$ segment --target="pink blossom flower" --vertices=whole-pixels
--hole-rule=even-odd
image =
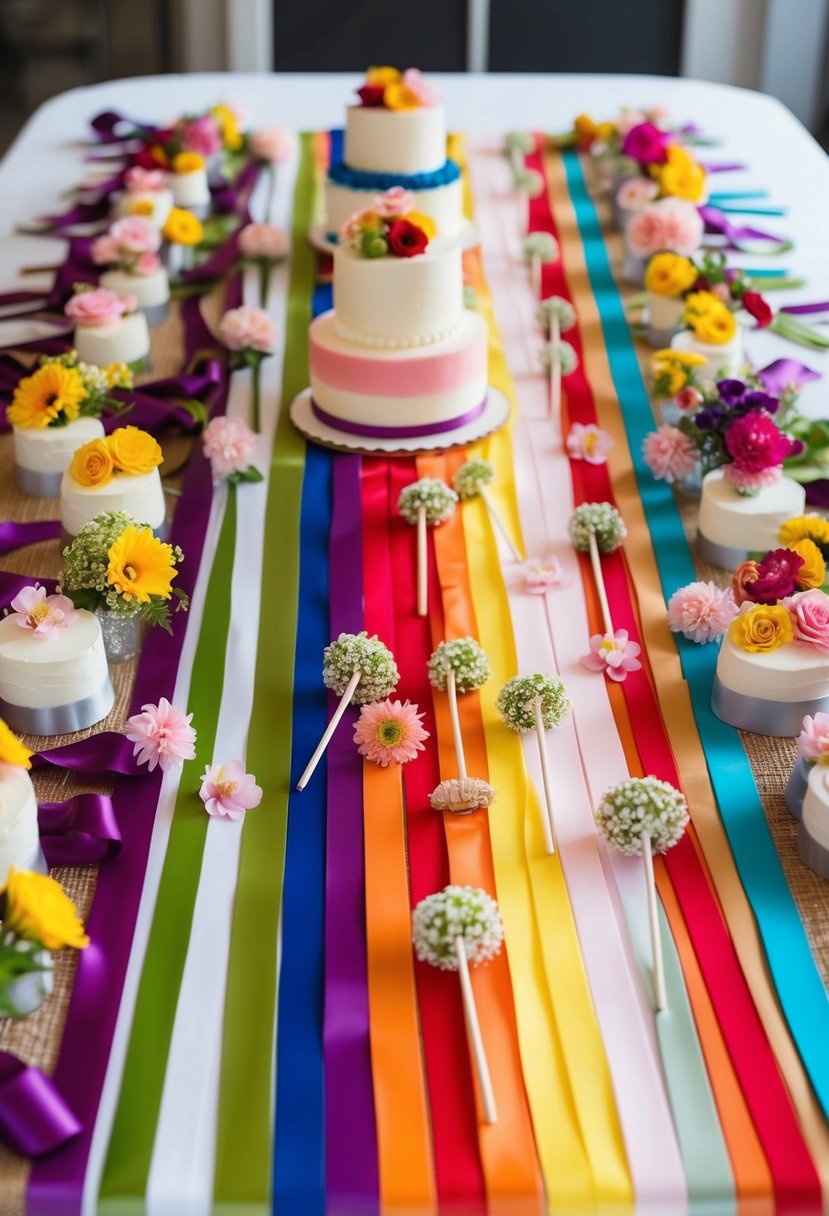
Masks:
[[[371,209],[375,213],[383,218],[397,218],[415,209],[415,200],[411,192],[400,186],[396,186],[375,197]]]
[[[219,332],[222,343],[231,351],[251,350],[264,354],[272,354],[277,344],[277,332],[273,320],[262,308],[244,305],[227,311],[220,321]]]
[[[286,233],[275,225],[268,223],[251,223],[242,229],[239,236],[239,250],[243,257],[258,260],[276,261],[288,255],[289,242]]]
[[[122,295],[103,288],[99,288],[89,291],[80,291],[71,297],[65,307],[65,315],[78,324],[93,326],[104,326],[116,323],[123,315],[134,312],[137,307],[137,299],[131,295]]]
[[[817,587],[781,600],[781,602],[788,610],[792,619],[795,640],[825,650],[829,650],[829,596]]]
[[[220,416],[211,420],[204,432],[202,438],[204,454],[210,460],[214,484],[235,473],[243,473],[249,468],[256,445],[256,435],[242,418]]]
[[[554,555],[550,555],[544,558],[530,558],[519,568],[523,578],[524,588],[529,594],[544,595],[551,588],[563,585],[564,581],[563,569],[560,560]]]
[[[667,158],[667,145],[672,140],[670,134],[659,129],[652,123],[645,121],[632,127],[625,133],[622,143],[622,154],[642,164],[654,164],[663,163]]]
[[[697,452],[693,441],[677,427],[663,424],[655,431],[647,435],[643,443],[643,457],[656,480],[664,480],[670,483],[684,479],[694,472],[697,462]]]
[[[701,244],[703,233],[703,222],[696,207],[691,201],[670,197],[649,203],[633,214],[626,230],[626,238],[631,251],[637,257],[649,257],[659,252],[670,251],[688,257],[695,253]]]
[[[800,734],[797,741],[798,749],[798,755],[806,761],[824,764],[829,764],[829,714],[819,711],[814,716],[808,715],[804,717]]]
[[[387,700],[364,705],[354,726],[354,742],[358,744],[358,753],[384,768],[393,763],[403,764],[415,759],[418,752],[424,750],[423,741],[430,736],[422,725],[423,714],[418,712],[418,707],[407,700],[404,704],[397,700]]]
[[[604,672],[608,677],[616,682],[624,682],[628,673],[640,670],[642,665],[638,658],[641,648],[639,644],[630,640],[628,632],[622,628],[611,634],[597,634],[590,637],[590,653],[582,658],[582,664],[591,671]]]
[[[109,233],[121,249],[129,253],[157,252],[161,244],[161,235],[158,228],[148,218],[138,215],[131,215],[115,221],[110,228]]]
[[[723,466],[723,474],[732,483],[739,493],[747,495],[754,495],[764,488],[775,484],[782,475],[782,466],[778,465],[765,469],[754,471],[748,470],[733,462]]]
[[[46,587],[37,584],[24,587],[12,601],[11,606],[13,611],[11,619],[22,628],[31,630],[34,636],[44,638],[52,637],[57,631],[68,626],[75,618],[77,613],[71,600],[63,595],[47,595]]]
[[[133,272],[139,275],[144,276],[156,273],[160,269],[162,264],[160,258],[156,253],[148,252],[143,252],[137,259],[133,267]]]
[[[615,124],[620,135],[623,137],[635,127],[647,121],[648,117],[643,111],[633,108],[623,108],[618,117]]]
[[[188,151],[198,153],[207,159],[211,158],[221,151],[222,145],[221,133],[215,120],[211,115],[205,115],[185,124],[183,138],[183,147]]]
[[[677,393],[674,398],[674,404],[683,412],[690,411],[696,408],[704,400],[703,395],[698,389],[689,385],[687,385]]]
[[[247,810],[257,807],[264,796],[261,787],[256,784],[254,776],[245,772],[245,764],[240,760],[231,760],[225,763],[206,767],[199,793],[209,815],[237,820],[242,818]]]
[[[161,191],[167,187],[167,177],[163,170],[149,170],[136,165],[126,171],[124,178],[125,187],[128,191],[138,193],[153,193]]]
[[[797,450],[799,445],[781,432],[771,417],[764,409],[755,408],[731,421],[724,434],[725,447],[732,459],[745,473],[758,473],[782,465],[783,461]]]
[[[112,265],[119,260],[120,253],[117,242],[110,234],[104,234],[93,241],[91,252],[91,259],[95,265]]]
[[[590,464],[597,465],[606,464],[609,453],[615,444],[611,435],[594,424],[586,425],[576,422],[572,426],[566,440],[566,449],[571,459],[582,459]]]
[[[252,152],[258,159],[275,164],[287,161],[294,155],[297,144],[296,136],[292,130],[285,126],[278,124],[271,124],[253,132],[250,137],[250,147]]]
[[[731,589],[720,589],[714,583],[699,581],[690,583],[674,592],[668,603],[668,626],[674,632],[679,632],[694,643],[701,644],[721,638],[739,611]]]
[[[619,186],[616,197],[617,204],[622,210],[637,211],[655,199],[659,188],[657,183],[651,179],[642,177],[636,177],[623,182]]]
[[[157,706],[149,703],[142,706],[142,712],[131,716],[127,721],[126,738],[134,744],[134,754],[138,764],[148,763],[149,772],[158,766],[165,771],[195,757],[196,732],[191,725],[192,715],[173,705],[165,698],[161,698]]]
[[[437,104],[439,100],[439,95],[433,87],[428,83],[419,69],[415,68],[409,68],[404,71],[402,80],[404,85],[414,94],[421,106],[432,106]]]

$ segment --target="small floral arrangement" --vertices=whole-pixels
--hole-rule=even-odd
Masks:
[[[163,455],[161,447],[152,435],[135,426],[119,427],[106,437],[92,440],[78,448],[73,456],[69,469],[70,476],[80,485],[86,487],[103,487],[119,476],[140,476],[149,474],[162,463]]]
[[[32,871],[20,871],[10,868],[2,895],[2,910],[0,914],[0,1015],[18,1018],[23,1015],[14,1002],[15,983],[27,974],[51,971],[51,962],[43,958],[44,951],[57,951],[65,948],[85,949],[89,943],[74,905],[54,878]]]
[[[106,234],[97,238],[93,243],[91,253],[92,260],[96,265],[115,266],[129,274],[137,276],[146,276],[156,272],[162,267],[158,254],[161,244],[161,235],[156,225],[141,215],[131,215],[115,221]]]
[[[548,730],[556,728],[568,718],[573,709],[563,681],[557,677],[544,673],[535,673],[530,675],[512,677],[500,690],[496,699],[496,706],[506,725],[516,732],[532,731],[535,727],[535,715],[534,708],[537,700],[540,704],[542,725]]]
[[[624,780],[606,790],[603,794],[595,813],[596,822],[610,844],[624,855],[641,856],[643,835],[650,836],[654,852],[663,853],[677,844],[684,833],[689,817],[686,799],[679,790],[653,776]]]
[[[147,622],[171,632],[170,600],[176,598],[176,609],[186,610],[189,601],[185,592],[171,586],[177,574],[176,567],[185,559],[181,549],[159,541],[149,526],[138,524],[125,511],[105,512],[85,525],[63,553],[64,565],[58,588],[58,593],[67,595],[76,607],[93,611],[105,609],[127,617],[139,615]]]
[[[165,772],[195,758],[196,731],[191,725],[193,715],[171,704],[167,699],[162,697],[157,705],[150,703],[143,705],[140,712],[127,719],[126,738],[134,744],[134,755],[138,764],[146,764],[151,773],[157,766]]]
[[[408,258],[424,254],[437,232],[433,219],[414,209],[412,194],[400,187],[394,187],[375,198],[373,205],[352,215],[343,226],[340,233],[342,242],[368,258],[391,256]]]
[[[672,252],[688,258],[698,250],[702,242],[704,226],[696,206],[688,200],[677,198],[663,198],[647,204],[634,213],[627,226],[625,235],[629,249],[638,258],[649,258],[661,252]]]
[[[363,705],[354,728],[354,741],[358,746],[358,752],[368,760],[384,768],[392,764],[405,764],[417,758],[418,753],[424,751],[424,742],[430,735],[422,725],[423,713],[418,713],[418,707],[407,700],[403,701],[386,699]]]
[[[433,106],[438,103],[439,97],[435,90],[426,81],[419,69],[411,68],[401,71],[391,66],[380,66],[367,68],[365,83],[357,90],[361,106],[373,108],[380,107],[395,110],[407,110]]]
[[[745,603],[778,603],[800,591],[806,591],[823,587],[826,581],[827,569],[826,562],[818,546],[809,537],[792,542],[789,546],[770,551],[756,560],[747,560],[740,564],[732,577],[731,588],[735,603],[739,606]]]
[[[707,364],[707,358],[699,353],[671,348],[665,348],[654,352],[651,361],[651,371],[654,395],[660,398],[672,397],[679,408],[684,410],[692,408],[702,402],[703,395],[697,369]]]
[[[274,354],[278,343],[278,334],[275,323],[265,309],[247,305],[243,305],[224,312],[219,325],[219,336],[222,343],[231,352],[230,367],[235,368],[249,367],[252,371],[252,418],[254,431],[258,433],[260,429],[261,399],[260,372],[263,359]]]
[[[72,601],[65,596],[46,593],[46,587],[36,584],[22,588],[12,601],[10,617],[18,626],[31,632],[35,638],[50,638],[69,626],[74,620],[77,614]]]
[[[690,293],[686,298],[681,320],[685,327],[692,330],[699,342],[711,346],[722,346],[731,342],[737,331],[737,322],[733,312],[720,296],[711,291],[701,290]]]
[[[503,941],[504,931],[497,903],[485,890],[468,886],[450,885],[422,900],[415,907],[413,915],[413,941],[417,958],[443,970],[458,970],[456,939],[461,938],[467,961],[475,966],[486,963],[499,954]]]
[[[256,447],[256,434],[243,419],[237,417],[217,416],[206,427],[202,437],[204,455],[210,461],[214,485],[224,480],[233,483],[262,481],[262,473],[250,462]]]
[[[61,355],[41,357],[37,369],[18,383],[7,411],[7,419],[11,425],[25,429],[61,428],[81,416],[99,417],[105,408],[114,413],[124,413],[124,406],[109,395],[113,390],[133,387],[133,376],[126,364],[116,364],[100,367],[78,361],[77,351],[73,349]]]
[[[144,170],[172,169],[175,159],[183,153],[196,154],[203,164],[223,155],[237,155],[245,149],[246,137],[242,129],[243,115],[240,107],[233,102],[220,102],[206,111],[184,114],[168,127],[142,128],[133,133],[141,142],[139,149],[131,154],[132,165]]]
[[[87,284],[76,284],[74,293],[65,306],[65,315],[77,325],[100,327],[114,325],[127,315],[134,313],[137,308],[137,299],[131,295],[122,295],[104,288],[94,288]]]

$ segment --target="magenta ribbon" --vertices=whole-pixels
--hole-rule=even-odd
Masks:
[[[66,259],[57,269],[51,289],[47,292],[39,291],[13,292],[0,295],[0,307],[17,303],[41,301],[41,308],[59,313],[61,325],[67,323],[63,314],[64,307],[73,294],[75,283],[85,283],[96,287],[101,269],[92,262],[91,252],[93,237],[72,237],[69,242],[69,248]],[[31,314],[30,308],[15,315],[20,318]],[[13,314],[5,314],[4,320],[15,319]]]
[[[59,520],[50,521],[32,521],[25,523],[10,521],[0,521],[0,554],[5,554],[22,547],[42,541],[59,538],[61,534],[61,525]],[[30,576],[26,582],[30,584],[34,581]]]
[[[808,366],[793,358],[781,358],[759,370],[758,375],[765,387],[766,391],[774,396],[778,396],[789,387],[799,389],[809,382],[822,378],[822,373],[809,368]]]
[[[394,439],[414,438],[434,434],[443,433],[460,427],[474,420],[482,414],[486,406],[486,399],[472,409],[461,415],[439,423],[400,427],[388,426],[369,426],[345,420],[324,410],[312,399],[311,403],[312,411],[319,420],[337,430],[360,436]]]
[[[38,813],[41,846],[48,865],[52,867],[66,865],[88,865],[108,860],[122,848],[122,838],[115,816],[111,798],[107,795],[83,793],[62,802],[39,804]]]
[[[36,768],[48,765],[84,774],[104,777],[121,776],[137,776],[147,771],[139,769],[133,754],[134,746],[122,733],[113,731],[102,731],[82,739],[57,747],[43,750],[32,757],[32,765]]]
[[[791,248],[791,243],[786,239],[748,225],[738,225],[732,222],[725,213],[718,208],[708,205],[704,205],[697,208],[704,223],[706,233],[724,236],[731,249],[758,252],[781,253]],[[750,242],[761,242],[778,247],[771,250],[760,250]]]
[[[0,1138],[22,1157],[37,1158],[53,1152],[78,1136],[83,1128],[51,1079],[38,1068],[28,1066],[9,1052],[0,1052]]]

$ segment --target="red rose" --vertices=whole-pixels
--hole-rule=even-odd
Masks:
[[[766,327],[771,323],[773,316],[771,308],[758,291],[746,291],[742,297],[742,307],[756,320],[758,328]]]
[[[396,219],[390,224],[386,238],[391,252],[398,257],[412,257],[423,253],[428,245],[428,238],[422,229],[404,219]]]
[[[364,107],[379,107],[383,105],[385,86],[381,85],[374,85],[366,84],[356,91]]]

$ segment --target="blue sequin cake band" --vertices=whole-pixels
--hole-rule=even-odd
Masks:
[[[416,191],[433,189],[453,183],[460,178],[460,169],[456,162],[448,159],[441,168],[432,172],[408,175],[389,173],[375,173],[353,169],[344,162],[333,163],[330,167],[328,173],[329,180],[341,186],[355,190],[383,192],[394,187],[401,187],[407,190]]]

